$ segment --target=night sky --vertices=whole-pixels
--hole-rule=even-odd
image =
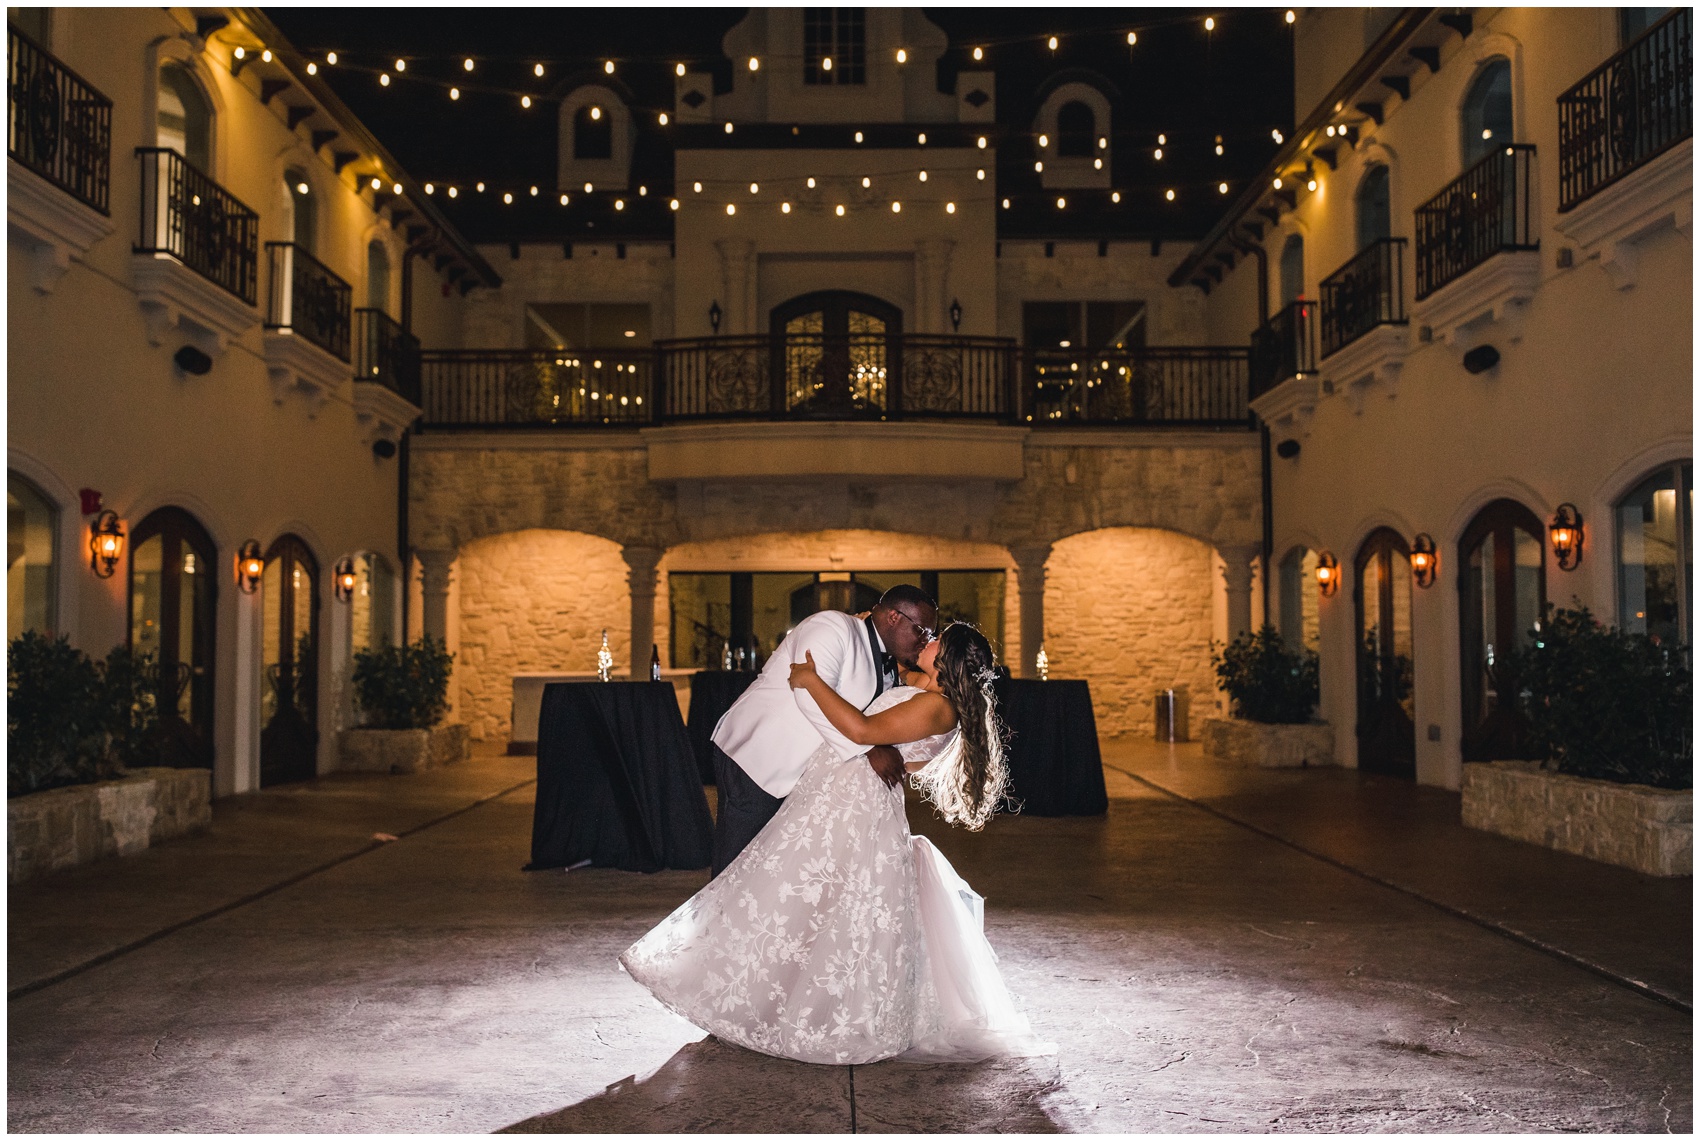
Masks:
[[[715,72],[721,90],[732,82],[732,61],[721,55],[721,39],[748,9],[318,9],[267,9],[267,14],[299,50],[322,63],[320,73],[417,180],[463,187],[455,202],[438,193],[437,203],[468,237],[477,242],[670,237],[674,126],[659,127],[655,113],[673,110],[675,62]],[[939,88],[953,91],[957,69],[989,67],[997,73],[998,193],[1013,200],[999,215],[1000,237],[1194,238],[1201,235],[1277,149],[1270,130],[1292,128],[1291,34],[1280,9],[1070,9],[1046,10],[925,9],[950,40],[939,66]],[[1070,208],[1059,212],[1040,186],[1029,129],[1048,82],[1094,71],[1114,88],[1112,186],[1123,194],[1118,206],[1103,192],[1070,192]],[[566,208],[554,197],[557,101],[586,81],[605,84],[627,97],[638,129],[632,178],[651,192],[616,215],[606,195],[575,196]],[[1161,162],[1152,157],[1160,132],[1168,136]],[[982,64],[969,58],[974,45],[987,52]],[[515,191],[515,205],[501,205],[502,191]],[[470,75],[461,65],[468,54],[478,62]],[[323,66],[328,51],[339,53],[336,67]],[[617,61],[614,77],[602,71],[606,59]],[[380,87],[378,72],[389,71],[392,84]],[[449,99],[450,84],[462,87],[459,101]],[[1225,154],[1213,153],[1220,134]]]

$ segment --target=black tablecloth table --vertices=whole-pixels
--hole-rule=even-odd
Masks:
[[[552,683],[544,688],[538,734],[537,789],[529,870],[571,866],[587,859],[593,866],[638,871],[708,868],[712,861],[712,821],[672,684],[664,682]]]
[[[1107,798],[1089,686],[1085,680],[999,679],[995,683],[1001,717],[1009,728],[1010,795],[1021,803],[1022,814],[1037,816],[1103,815],[1107,810]]]
[[[716,783],[710,748],[712,732],[719,720],[759,675],[757,671],[718,671],[697,671],[692,675],[687,730],[702,783],[709,786]]]

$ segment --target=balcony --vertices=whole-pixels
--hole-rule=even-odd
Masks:
[[[355,309],[356,351],[354,396],[357,420],[363,425],[368,443],[384,439],[393,445],[402,433],[418,416],[421,403],[421,354],[418,339],[377,308]]]
[[[1501,252],[1538,249],[1532,210],[1531,162],[1536,148],[1522,143],[1501,148],[1484,157],[1416,211],[1416,299],[1422,301]]]
[[[1246,426],[1247,352],[1237,348],[1154,348],[1104,354],[1062,351],[1026,352],[1004,339],[923,335],[825,337],[807,334],[776,337],[723,337],[660,342],[651,350],[476,350],[423,353],[422,392],[425,424],[438,427],[634,427],[691,421],[736,420],[828,421],[975,420],[986,423],[1226,426]]]
[[[132,268],[139,300],[148,319],[150,341],[162,345],[167,329],[180,324],[202,337],[209,352],[221,352],[227,343],[257,322],[258,215],[174,151],[161,148],[137,148],[141,176],[140,227]]]
[[[1249,356],[1249,396],[1254,399],[1270,391],[1287,380],[1315,373],[1317,369],[1316,303],[1301,298],[1290,303],[1277,312],[1253,334]]]
[[[1321,329],[1322,357],[1326,359],[1380,326],[1403,326],[1408,323],[1403,294],[1403,260],[1406,238],[1385,238],[1371,244],[1321,283]]]
[[[35,256],[35,287],[49,293],[72,261],[113,231],[109,210],[110,174],[111,101],[15,28],[9,28],[9,114],[8,219],[11,226],[25,236]]]
[[[1616,55],[1558,97],[1560,212],[1565,213],[1692,135],[1692,8],[1677,8]]]
[[[349,361],[352,287],[304,249],[292,243],[267,242],[270,293],[266,329],[284,331],[303,338],[345,363]]]

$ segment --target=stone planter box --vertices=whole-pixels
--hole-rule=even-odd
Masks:
[[[1323,721],[1305,724],[1268,724],[1239,719],[1212,718],[1204,720],[1203,747],[1205,754],[1236,764],[1259,767],[1309,767],[1335,764],[1333,727]]]
[[[340,771],[410,773],[467,760],[471,756],[469,727],[459,723],[439,725],[430,729],[387,730],[373,729],[352,729],[339,734]]]
[[[1466,826],[1658,876],[1692,875],[1692,790],[1672,790],[1592,779],[1547,771],[1533,760],[1463,764],[1462,787],[1462,821]]]
[[[211,774],[207,769],[135,768],[119,779],[32,793],[8,800],[8,883],[19,883],[52,871],[79,866],[110,856],[134,854],[164,840],[204,829],[211,824],[210,796]]]

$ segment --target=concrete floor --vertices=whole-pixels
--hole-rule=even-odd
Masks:
[[[1057,1058],[975,1066],[807,1067],[719,1044],[661,1009],[614,965],[616,954],[705,881],[705,873],[524,872],[532,807],[530,759],[483,755],[468,765],[409,777],[350,775],[219,803],[211,833],[9,891],[8,1123],[12,1131],[476,1132],[483,1131],[979,1132],[1686,1131],[1692,1129],[1691,880],[1659,881],[1460,828],[1456,795],[1342,771],[1246,772],[1203,761],[1196,746],[1107,745],[1108,816],[1094,819],[999,818],[981,835],[942,830],[920,806],[910,815],[987,898],[987,930],[1037,1030],[1060,1044]]]

